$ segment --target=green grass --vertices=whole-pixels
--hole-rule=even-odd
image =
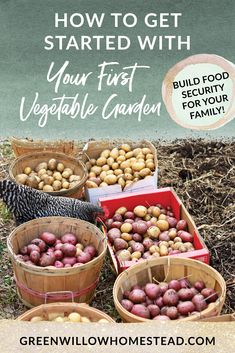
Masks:
[[[4,224],[6,223],[11,219],[11,215],[9,211],[6,206],[2,203],[0,203],[0,218]]]

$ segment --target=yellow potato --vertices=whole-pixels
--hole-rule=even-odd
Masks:
[[[44,182],[42,180],[38,185],[38,189],[41,190],[42,190],[44,186]]]
[[[129,223],[123,223],[120,229],[121,232],[124,233],[130,233],[132,230],[132,225]]]
[[[125,207],[121,207],[119,208],[115,211],[115,215],[116,214],[124,215],[127,211],[127,208]]]
[[[107,164],[106,164],[102,166],[102,171],[108,171],[110,168],[111,167]]]
[[[81,318],[81,322],[86,323],[90,323],[91,321],[89,318],[85,317],[82,316]]]
[[[96,173],[92,172],[91,172],[87,175],[90,177],[96,177]]]
[[[132,168],[128,168],[130,167],[124,169],[124,171],[125,175],[127,172],[128,174],[132,174],[133,172]]]
[[[109,185],[105,182],[103,182],[98,186],[101,187],[105,187]]]
[[[132,158],[134,154],[133,155],[133,151],[130,151],[126,153],[125,158],[128,159]]]
[[[49,170],[46,170],[46,174],[49,176],[52,176],[53,175],[53,171]]]
[[[101,167],[106,164],[107,159],[105,157],[101,157],[97,159],[96,164],[97,166],[101,166]]]
[[[121,156],[125,156],[126,152],[122,149],[119,150],[119,155]]]
[[[103,157],[107,159],[110,155],[110,151],[111,150],[107,149],[103,151],[102,152],[100,156],[101,157]]]
[[[117,183],[117,177],[114,175],[110,175],[112,174],[108,175],[107,175],[104,180],[104,183],[105,181],[108,185],[112,185],[116,183]]]
[[[158,220],[166,220],[167,218],[168,217],[164,214],[160,214],[160,217],[159,215]]]
[[[26,167],[24,170],[24,174],[25,174],[29,175],[32,171],[31,167]]]
[[[102,181],[104,181],[105,177],[106,177],[107,173],[106,171],[102,171],[99,176]]]
[[[100,166],[92,166],[91,171],[92,172],[96,173],[95,174],[95,176],[97,176],[101,173],[102,169]]]
[[[57,180],[55,180],[52,185],[54,190],[54,191],[58,191],[62,188],[62,184],[61,181]]]
[[[111,167],[114,162],[114,158],[110,156],[107,160],[107,164]]]
[[[106,173],[106,175],[113,175],[114,173],[114,171],[112,170],[108,170]]]
[[[119,168],[119,164],[116,162],[115,161],[112,165],[112,169],[114,170]]]
[[[122,156],[120,156],[115,160],[120,164],[127,159],[125,158],[127,157],[120,155]]]
[[[47,170],[46,169],[42,169],[36,174],[40,177],[45,174],[47,174]]]
[[[135,148],[133,151],[133,155],[136,156],[140,153],[141,153],[141,148]]]
[[[159,252],[161,256],[167,256],[168,254],[168,248],[164,245],[161,244],[159,248]]]
[[[152,153],[148,153],[147,155],[146,153],[146,160],[150,159],[153,160],[154,160],[154,155]]]
[[[43,191],[47,192],[51,192],[54,191],[53,187],[50,185],[44,185],[43,187]]]
[[[52,171],[56,170],[57,164],[57,163],[56,159],[53,158],[49,160],[48,163],[48,168],[44,168],[47,169],[52,170]]]
[[[57,166],[57,171],[62,172],[64,171],[65,167],[63,163],[58,163]]]
[[[49,176],[46,174],[41,177],[43,177],[42,181],[43,180],[45,185],[52,185],[54,181],[54,178],[51,176]]]
[[[125,151],[126,152],[130,152],[131,150],[131,146],[128,144],[122,144],[121,147],[121,149]]]
[[[27,178],[25,182],[25,186],[26,185],[33,188],[37,189],[38,187],[39,182],[38,181],[35,176],[31,176],[27,177]]]
[[[44,321],[44,318],[40,316],[35,316],[31,318],[30,321],[31,322],[37,322]]]
[[[64,322],[64,318],[60,316],[56,318],[52,321],[58,322],[62,322],[60,323]]]
[[[142,147],[142,152],[144,155],[151,154],[151,150],[149,148],[145,147],[143,149]]]
[[[23,184],[24,185],[28,177],[28,175],[26,174],[19,174],[17,175],[16,175],[15,179],[17,183]]]
[[[56,313],[58,312],[50,312],[52,313],[48,313],[48,320],[51,321],[55,320],[57,317],[64,317],[64,314],[62,312]]]
[[[120,169],[116,169],[115,168],[114,173],[116,176],[123,174],[123,171]]]
[[[129,160],[125,160],[127,161],[123,161],[120,165],[120,168],[124,170],[124,169],[129,168],[130,168],[130,161]]]
[[[123,177],[121,177],[118,179],[118,183],[123,189],[125,187],[126,183]]]
[[[147,175],[151,174],[151,170],[149,168],[145,168],[143,169],[139,172],[139,173],[142,178],[146,177]]]
[[[157,223],[157,227],[162,231],[167,231],[169,228],[169,223],[165,220],[158,220]]]
[[[119,156],[119,152],[117,148],[113,148],[110,153],[110,158],[111,156],[114,160],[115,159]]]
[[[71,175],[69,178],[69,182],[80,181],[81,180],[81,176],[77,175]],[[61,179],[63,180],[61,181],[66,181],[66,178],[65,180]]]
[[[72,171],[73,170],[64,170],[62,174],[62,177],[66,179],[70,179],[68,178],[73,174]]]
[[[125,173],[124,175],[124,179],[127,181],[128,180],[133,180],[133,175],[129,173]]]
[[[129,241],[133,240],[132,239],[132,235],[128,233],[123,232],[121,235],[121,238],[128,242]]]
[[[151,211],[152,216],[153,216],[157,218],[160,216],[161,212],[160,208],[156,206],[152,206]]]
[[[86,187],[89,188],[97,188],[98,186],[95,182],[88,180],[86,182]]]
[[[150,169],[152,172],[155,168],[155,166],[153,162],[148,162],[147,164],[146,162],[146,167]]]
[[[69,313],[68,317],[71,322],[80,322],[81,320],[81,315],[78,313],[75,312],[70,314]]]
[[[62,183],[62,188],[65,189],[69,189],[69,182],[65,181]]]
[[[40,163],[36,166],[35,171],[38,172],[42,169],[43,169],[47,170],[48,168],[48,166],[46,162],[42,162]]]
[[[60,174],[62,173],[58,172],[54,172],[53,174],[53,178],[56,180],[62,181],[60,180],[62,180],[62,176],[64,177],[63,174],[65,173],[64,171],[62,175]]]
[[[90,162],[93,167],[96,163],[96,159],[92,158],[94,159],[90,159]]]
[[[132,259],[140,259],[142,255],[140,251],[136,251],[132,253],[131,256]]]
[[[109,321],[105,319],[101,319],[97,322],[102,323],[109,323]]]
[[[132,167],[134,171],[140,171],[145,168],[145,163],[143,162],[137,162],[133,163]]]

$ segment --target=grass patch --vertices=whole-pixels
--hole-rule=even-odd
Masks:
[[[4,224],[8,222],[11,218],[11,214],[9,210],[7,209],[6,205],[1,202],[0,205],[0,216],[1,220]]]

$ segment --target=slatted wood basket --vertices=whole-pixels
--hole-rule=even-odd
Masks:
[[[60,152],[72,157],[76,157],[82,149],[83,147],[83,143],[81,143],[73,141],[53,141],[33,140],[23,139],[12,137],[10,138],[13,151],[16,157],[37,152],[43,152],[47,151],[54,152]]]
[[[24,169],[29,166],[33,169],[41,162],[47,162],[53,158],[61,162],[67,167],[72,169],[75,175],[81,176],[81,180],[75,186],[71,188],[66,190],[49,192],[48,193],[55,196],[61,196],[77,198],[81,197],[83,191],[83,187],[87,179],[88,175],[87,170],[84,164],[81,160],[70,157],[62,153],[54,152],[36,152],[29,155],[24,155],[16,159],[11,165],[9,169],[9,175],[11,179],[15,181],[16,175],[23,173]]]
[[[226,285],[222,276],[213,268],[199,261],[185,258],[176,258],[168,256],[168,257],[146,260],[126,270],[120,274],[115,282],[113,290],[114,303],[117,310],[122,318],[123,322],[133,323],[150,321],[152,320],[145,319],[132,314],[123,308],[120,302],[123,297],[123,292],[126,290],[130,290],[131,287],[137,284],[143,286],[148,282],[153,282],[153,278],[160,282],[168,282],[173,279],[178,279],[186,277],[192,284],[198,280],[203,280],[208,287],[215,289],[219,296],[218,300],[214,303],[210,303],[207,308],[200,313],[176,321],[193,321],[219,315],[222,309],[225,300],[226,290]]]
[[[44,303],[47,292],[53,292],[68,291],[72,292],[75,301],[81,303],[89,303],[92,299],[96,287],[98,283],[99,277],[107,247],[106,240],[100,230],[94,225],[84,221],[72,218],[56,217],[48,217],[33,220],[25,223],[16,228],[9,236],[7,240],[7,246],[13,266],[14,274],[18,292],[20,298],[27,307],[36,306]],[[72,233],[76,235],[78,240],[84,245],[92,244],[97,250],[98,256],[91,261],[78,267],[67,268],[41,267],[28,264],[18,260],[16,255],[19,253],[20,248],[30,243],[33,239],[38,237],[44,230],[53,233],[59,238],[66,233]],[[71,294],[63,295],[54,294],[48,298],[48,302],[52,302],[71,301]]]
[[[22,321],[30,321],[33,317],[38,316],[43,317],[45,321],[48,321],[48,314],[52,314],[59,313],[67,317],[71,312],[76,312],[83,316],[87,317],[91,322],[96,322],[102,319],[104,319],[111,323],[116,323],[110,316],[103,312],[97,309],[93,308],[86,304],[69,303],[65,302],[59,303],[43,304],[29,310],[17,318],[17,320]]]

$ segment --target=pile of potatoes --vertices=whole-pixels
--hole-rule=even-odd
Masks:
[[[60,162],[55,159],[51,159],[47,162],[42,162],[37,165],[34,169],[28,166],[24,168],[23,173],[16,175],[15,179],[17,183],[29,186],[35,189],[41,190],[47,192],[62,191],[70,189],[74,187],[81,179],[80,175],[75,175],[72,169],[67,167],[61,162]]]
[[[90,159],[86,165],[89,173],[89,177],[85,185],[89,188],[93,188],[102,187],[110,185],[119,184],[123,188],[135,182],[153,175],[154,169],[155,171],[154,156],[150,148],[146,147],[132,149],[129,144],[123,144],[119,147],[121,148],[105,149],[97,159]]]
[[[86,316],[82,316],[78,313],[76,312],[72,312],[67,316],[63,313],[49,313],[47,318],[46,318],[42,316],[35,316],[31,318],[30,322],[50,321],[59,322],[63,323],[64,322],[83,323],[97,322],[102,323],[108,323],[109,321],[105,319],[101,319],[97,321],[91,320],[87,317]]]

